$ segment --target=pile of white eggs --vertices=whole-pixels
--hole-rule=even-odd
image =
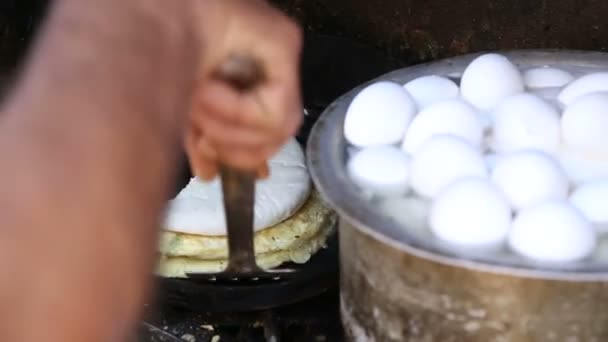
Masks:
[[[608,72],[596,72],[579,75],[556,67],[544,66],[521,70],[503,55],[492,53],[475,58],[463,72],[459,83],[440,75],[429,75],[415,79],[404,85],[387,81],[371,84],[358,93],[349,106],[344,123],[344,134],[349,146],[348,173],[354,183],[363,190],[383,198],[422,198],[430,204],[426,224],[437,239],[460,248],[490,250],[507,248],[513,253],[538,262],[561,263],[585,260],[594,252],[601,234],[608,232]]]

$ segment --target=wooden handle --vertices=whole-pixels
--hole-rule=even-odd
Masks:
[[[261,271],[256,264],[253,238],[256,171],[240,170],[221,164],[220,171],[222,182],[223,196],[227,226],[228,238],[229,262],[225,271],[237,273],[248,273]],[[258,61],[245,55],[233,55],[221,65],[215,76],[231,85],[239,92],[249,92],[254,90],[264,79],[263,69]]]

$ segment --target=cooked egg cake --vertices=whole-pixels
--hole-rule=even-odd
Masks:
[[[254,245],[258,266],[265,268],[272,268],[287,262],[305,263],[319,250],[324,247],[328,236],[333,233],[336,220],[336,216],[322,201],[318,192],[313,192],[303,207],[290,218],[267,229],[261,230],[254,234]],[[184,277],[187,273],[208,272],[219,272],[227,266],[227,236],[210,236],[187,234],[166,231],[161,234],[160,247],[161,257],[158,274],[168,277]]]
[[[254,218],[254,247],[258,264],[264,268],[272,268],[287,262],[305,263],[312,255],[325,246],[327,238],[333,231],[337,216],[325,205],[317,192],[313,190],[305,163],[303,151],[296,141],[292,139],[269,163],[271,175],[268,179],[257,182],[256,187]],[[184,277],[188,273],[221,271],[226,267],[228,255],[226,228],[222,198],[221,182],[218,178],[210,182],[204,182],[194,177],[187,186],[169,204],[164,226],[159,245],[160,261],[157,274],[168,277]]]

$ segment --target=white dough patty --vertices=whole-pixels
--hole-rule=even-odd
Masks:
[[[293,139],[282,148],[278,154],[269,161],[270,175],[268,179],[257,182],[255,191],[254,230],[258,231],[278,224],[297,212],[309,196],[311,188],[311,181],[306,167],[304,153],[297,140]],[[219,177],[210,182],[204,182],[195,177],[190,182],[169,204],[164,226],[165,230],[182,233],[210,236],[226,236],[226,229],[221,182]]]
[[[318,192],[313,190],[307,201],[298,212],[288,219],[274,226],[255,233],[253,240],[257,264],[263,268],[273,268],[286,262],[305,263],[320,249],[325,247],[327,238],[335,231],[337,215],[328,207],[323,202]],[[228,261],[228,242],[226,236],[213,236],[193,235],[166,231],[161,233],[159,248],[160,258],[156,273],[165,277],[185,277],[187,273],[210,272],[218,272],[224,269]]]

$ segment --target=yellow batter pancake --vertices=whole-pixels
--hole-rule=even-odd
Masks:
[[[286,262],[305,263],[318,251],[326,246],[326,242],[328,238],[335,230],[335,226],[333,226],[323,228],[314,236],[304,241],[300,241],[299,246],[288,249],[261,254],[256,256],[256,260],[259,266],[266,269],[274,268]],[[206,260],[184,257],[161,257],[157,270],[157,274],[161,276],[173,278],[181,278],[185,277],[187,273],[206,273],[219,272],[225,269],[228,260]]]
[[[271,252],[296,248],[298,244],[309,239],[317,234],[321,229],[330,225],[335,221],[335,213],[324,204],[317,191],[313,191],[308,199],[299,211],[288,219],[272,227],[256,232],[254,236],[254,247],[257,254],[265,254]],[[165,231],[161,233],[159,250],[162,255],[170,257],[189,257],[207,260],[226,259],[228,254],[227,249],[227,238],[223,236],[214,236],[194,235]]]
[[[299,211],[288,219],[270,228],[254,233],[254,243],[257,262],[262,268],[272,268],[286,262],[305,263],[315,253],[324,246],[328,236],[333,232],[337,217],[335,213],[324,204],[317,191],[313,191],[309,198]],[[227,238],[223,236],[207,236],[186,234],[164,231],[161,235],[159,251],[161,256],[157,274],[168,277],[184,277],[186,273],[207,272],[218,272],[225,268],[227,261]]]

